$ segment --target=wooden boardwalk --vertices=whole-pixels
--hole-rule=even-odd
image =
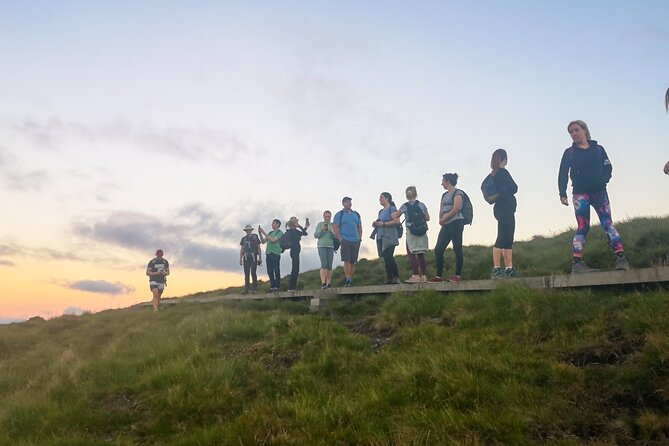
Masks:
[[[208,296],[199,296],[180,298],[162,299],[162,303],[167,305],[188,302],[208,303],[213,302],[251,300],[308,298],[311,302],[311,311],[318,311],[323,301],[344,297],[400,293],[408,294],[428,289],[444,292],[456,292],[489,291],[494,289],[502,284],[511,282],[520,283],[531,289],[560,289],[623,285],[654,285],[669,283],[669,267],[653,267],[640,269],[631,269],[627,271],[605,271],[574,275],[558,275],[499,280],[466,280],[459,283],[428,283],[387,285],[332,288],[324,290],[300,290],[292,292],[280,292],[249,294],[231,294]],[[134,306],[150,306],[151,302],[144,302]]]

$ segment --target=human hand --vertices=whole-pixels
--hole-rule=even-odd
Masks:
[[[669,175],[669,161],[665,164],[664,169],[664,173],[668,175]]]
[[[568,198],[566,197],[560,197],[560,201],[563,205],[567,206],[569,205]]]
[[[259,258],[257,262],[258,266],[262,265],[262,260],[260,259]]]
[[[243,264],[243,262],[241,258],[239,262],[240,266],[244,265]]]

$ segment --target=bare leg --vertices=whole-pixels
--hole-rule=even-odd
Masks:
[[[152,301],[153,309],[154,313],[159,311],[160,301],[161,291],[157,288],[153,288],[152,291],[153,297]]]
[[[512,249],[503,249],[502,252],[504,260],[505,266],[507,268],[511,268],[513,267],[512,254]]]
[[[499,268],[501,264],[501,259],[503,250],[501,248],[497,248],[493,247],[493,265],[495,268]]]

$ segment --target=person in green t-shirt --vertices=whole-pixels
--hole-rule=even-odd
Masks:
[[[334,251],[334,240],[335,236],[333,230],[331,220],[332,215],[331,211],[327,210],[323,212],[323,221],[317,224],[314,236],[318,240],[317,244],[317,248],[321,264],[320,272],[320,276],[322,284],[321,289],[329,288],[331,284],[333,265]]]
[[[267,270],[270,282],[270,291],[278,291],[280,288],[280,259],[282,251],[279,242],[283,233],[279,228],[281,227],[281,220],[275,219],[271,223],[272,229],[268,234],[263,228],[259,226],[258,231],[260,235],[260,239],[263,244],[267,242],[266,253],[266,262]]]

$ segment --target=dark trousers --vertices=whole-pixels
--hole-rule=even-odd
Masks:
[[[515,227],[515,215],[513,211],[494,209],[494,215],[498,222],[497,229],[497,238],[494,245],[495,248],[504,249],[512,249],[514,239]]]
[[[255,289],[257,285],[257,263],[256,256],[254,255],[245,254],[243,260],[243,265],[245,277],[245,288],[249,290],[250,280],[250,276],[252,277],[253,285],[253,289]]]
[[[396,262],[394,258],[394,254],[395,246],[388,247],[385,251],[381,251],[382,247],[382,239],[377,239],[377,249],[381,256],[384,260],[385,272],[387,277],[387,281],[390,282],[395,278],[399,277],[398,267]]]
[[[435,249],[436,265],[436,276],[442,277],[444,268],[444,253],[447,247],[452,241],[456,264],[455,269],[455,274],[461,277],[463,265],[463,239],[464,219],[459,219],[442,226],[440,231]]]
[[[292,267],[290,277],[289,286],[289,290],[297,290],[297,283],[300,267],[300,262],[299,258],[300,250],[292,248],[290,251],[290,255],[292,262]]]
[[[272,253],[266,254],[266,265],[270,283],[270,288],[280,288],[280,255]]]

